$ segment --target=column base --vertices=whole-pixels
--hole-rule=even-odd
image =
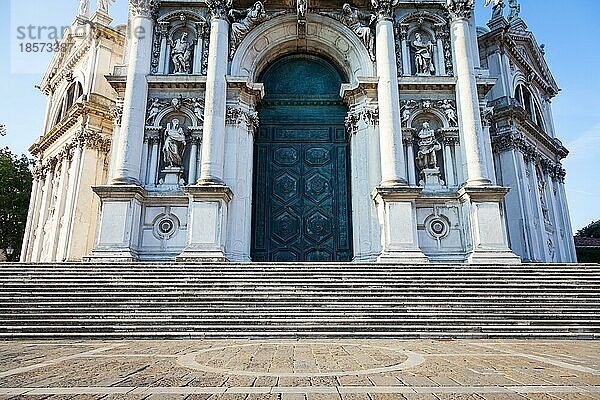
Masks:
[[[477,250],[468,255],[467,261],[471,264],[504,265],[518,265],[522,262],[520,257],[510,251],[495,251]]]
[[[486,186],[479,186],[471,187],[467,186],[460,189],[458,193],[466,212],[470,219],[471,251],[467,258],[468,262],[474,264],[521,264],[521,258],[513,253],[509,247],[507,233],[501,211],[501,201],[509,191],[508,187]]]
[[[187,186],[183,190],[189,197],[189,208],[188,239],[186,247],[180,255],[176,257],[176,261],[181,262],[228,262],[225,251],[228,205],[233,195],[230,189],[225,185],[203,185]]]
[[[98,263],[124,263],[138,261],[138,247],[139,233],[138,229],[142,212],[142,200],[145,195],[144,189],[138,186],[101,186],[91,188],[101,198],[101,212],[98,235],[95,247],[89,255],[84,257],[84,261]]]
[[[429,259],[420,249],[418,243],[416,209],[416,200],[421,194],[422,188],[418,187],[402,186],[400,187],[379,187],[374,190],[372,196],[377,205],[381,229],[382,247],[382,253],[377,257],[378,262],[406,264],[422,264],[429,263]]]

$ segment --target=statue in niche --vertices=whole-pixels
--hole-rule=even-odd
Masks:
[[[98,0],[97,5],[97,11],[105,14],[109,14],[109,10],[110,4],[115,2],[117,0]]]
[[[368,50],[373,60],[375,59],[375,51],[373,26],[377,19],[375,14],[361,12],[356,9],[354,9],[347,3],[345,3],[342,8],[342,13],[341,18],[334,16],[334,18],[338,19],[354,31]]]
[[[237,10],[233,9],[229,11],[229,18],[233,21],[231,25],[231,51],[234,52],[243,39],[254,27],[267,20],[267,16],[264,5],[261,1],[257,1],[249,9]]]
[[[174,65],[174,74],[187,74],[191,73],[191,62],[192,48],[193,44],[191,40],[188,40],[188,32],[183,32],[180,38],[173,42],[171,39],[171,45],[172,49],[171,54],[172,61]]]
[[[89,15],[90,4],[90,0],[80,0],[79,6],[78,13],[79,16],[88,17]]]
[[[501,17],[503,14],[503,10],[505,6],[504,1],[505,0],[486,0],[485,7],[487,7],[491,4],[493,3],[492,10],[492,17]]]
[[[156,118],[160,111],[161,107],[160,101],[158,98],[154,98],[156,99],[153,99],[151,104],[149,108],[148,115],[146,122],[146,125],[149,126],[153,125],[156,119]]]
[[[418,134],[418,144],[419,148],[417,156],[417,164],[420,170],[437,168],[437,157],[436,152],[441,150],[441,146],[435,137],[435,130],[431,129],[430,122],[423,122],[422,127]]]
[[[415,33],[415,39],[412,43],[412,46],[415,52],[415,58],[416,74],[420,76],[429,76],[435,73],[435,67],[433,62],[433,58],[434,44],[430,40],[424,41],[420,33]]]
[[[180,125],[180,121],[176,118],[174,118],[171,123],[168,123],[165,132],[165,137],[164,144],[162,149],[164,162],[167,167],[181,167],[183,164],[183,153],[186,143],[183,129]]]

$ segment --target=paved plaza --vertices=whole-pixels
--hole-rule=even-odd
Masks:
[[[121,341],[56,341],[0,342],[0,399],[275,399],[596,399],[600,399],[600,341],[437,341],[365,340],[315,340],[292,341],[271,340],[241,341],[237,340]]]

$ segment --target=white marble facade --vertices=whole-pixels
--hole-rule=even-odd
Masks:
[[[553,131],[550,100],[558,91],[539,48],[514,9],[508,19],[495,13],[487,28],[475,29],[472,0],[422,1],[416,9],[414,1],[358,1],[346,6],[340,1],[299,2],[292,8],[288,2],[241,2],[222,0],[131,0],[126,47],[124,33],[96,23],[92,27],[115,37],[109,40],[98,34],[72,39],[92,44],[79,53],[82,61],[70,66],[75,81],[55,64],[43,82],[50,99],[45,133],[31,149],[39,159],[22,261],[214,261],[251,262],[253,200],[254,182],[254,140],[261,123],[256,110],[265,93],[258,75],[281,56],[302,53],[322,56],[349,77],[339,90],[347,109],[346,127],[350,140],[350,181],[354,262],[411,262],[517,263],[521,261],[575,262],[561,160],[568,154]],[[68,119],[75,106],[68,103],[65,118],[56,118],[57,85],[67,87],[69,82],[82,82],[84,101],[101,96],[105,113],[81,111],[80,117]]]

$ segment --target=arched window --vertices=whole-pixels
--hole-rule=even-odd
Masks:
[[[82,96],[83,92],[83,85],[79,82],[73,82],[68,88],[65,95],[61,99],[57,108],[53,121],[53,126],[57,124],[65,117],[69,110],[78,99]]]
[[[532,121],[536,124],[543,130],[545,129],[545,126],[541,110],[539,106],[530,90],[523,84],[519,84],[516,89],[514,97],[522,108],[526,111]]]

